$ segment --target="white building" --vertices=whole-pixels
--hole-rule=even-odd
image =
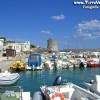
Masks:
[[[100,52],[92,52],[92,56],[93,55],[97,57],[100,56]]]
[[[6,38],[2,37],[0,37],[0,53],[4,53],[6,49],[5,42]]]
[[[31,42],[27,41],[23,43],[9,43],[8,46],[9,47],[16,50],[17,53],[25,51],[24,52],[26,51],[30,51],[30,43]]]
[[[27,41],[24,43],[19,44],[20,46],[21,44],[21,51],[30,51],[30,43],[31,42]],[[18,45],[18,44],[17,44],[17,45]]]
[[[1,38],[0,39],[0,46],[4,46],[4,43],[5,39]]]

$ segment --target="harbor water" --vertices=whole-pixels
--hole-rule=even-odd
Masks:
[[[31,96],[32,96],[34,92],[39,91],[40,91],[40,86],[44,84],[47,85],[52,85],[55,79],[58,75],[62,77],[63,81],[63,83],[66,82],[71,82],[82,87],[83,87],[83,83],[86,82],[88,82],[96,76],[94,75],[100,74],[100,67],[96,68],[84,68],[70,69],[50,70],[35,71],[31,71],[19,72],[20,76],[20,79],[14,84],[12,85],[15,86],[21,86],[24,91],[29,91],[31,92]]]

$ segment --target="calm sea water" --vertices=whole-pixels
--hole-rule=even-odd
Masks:
[[[31,92],[31,96],[32,96],[34,92],[39,91],[40,91],[40,86],[44,84],[45,83],[47,85],[52,85],[56,77],[59,75],[62,77],[63,81],[67,82],[71,82],[78,85],[82,87],[83,83],[84,82],[88,82],[95,77],[96,74],[100,74],[100,67],[98,68],[87,68],[75,69],[71,69],[55,70],[49,70],[35,71],[31,71],[19,72],[20,76],[20,78],[14,85],[14,86],[16,85],[21,86],[24,91],[29,91]]]

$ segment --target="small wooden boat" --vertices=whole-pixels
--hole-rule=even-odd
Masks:
[[[20,60],[16,61],[14,61],[11,66],[10,68],[13,70],[20,71],[22,71],[26,69],[26,63]]]
[[[0,73],[0,85],[11,85],[15,83],[20,77],[21,76],[17,73],[14,73],[6,72],[4,73]]]

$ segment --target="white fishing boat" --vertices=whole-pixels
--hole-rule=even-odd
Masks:
[[[62,64],[62,69],[71,68],[73,68],[73,64],[68,61],[63,61]]]
[[[59,58],[56,62],[57,66],[55,67],[58,69],[62,69],[62,60],[60,59]]]
[[[50,60],[46,60],[44,64],[44,68],[49,69],[54,69],[54,62]]]
[[[22,87],[15,86],[11,87],[13,86],[9,87],[0,87],[0,100],[31,100],[30,92],[25,92],[20,88]]]
[[[46,100],[100,100],[100,97],[97,95],[87,90],[76,85],[72,83],[67,83],[63,85],[59,85],[47,86],[42,86],[40,87],[42,92],[44,95]],[[59,84],[59,80],[62,80],[60,79],[57,80],[56,78],[56,80]]]
[[[86,61],[82,58],[78,59],[77,59],[74,65],[75,69],[77,67],[83,68],[81,67],[85,67],[86,69],[87,65],[87,61]]]
[[[84,82],[84,84],[85,88],[86,88],[92,92],[95,93],[100,96],[100,75],[96,75],[94,79],[95,80],[92,80],[89,82],[88,83]]]
[[[15,83],[20,77],[21,76],[17,73],[3,72],[5,73],[0,73],[0,85],[11,85]]]

